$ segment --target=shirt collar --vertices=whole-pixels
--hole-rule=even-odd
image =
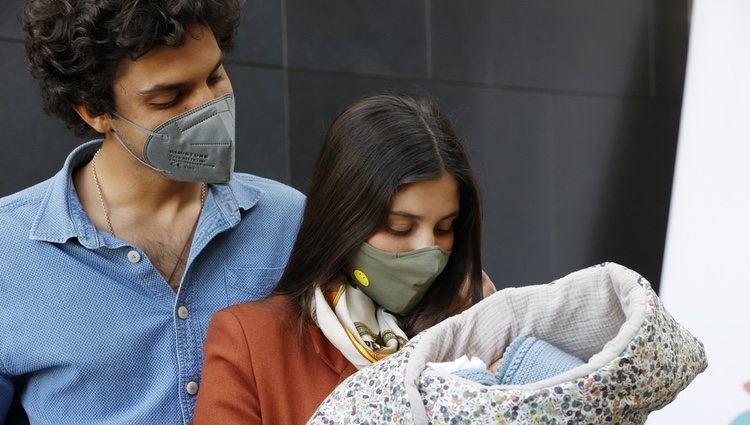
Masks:
[[[96,229],[81,205],[72,180],[72,172],[89,161],[101,146],[103,140],[99,139],[85,143],[73,150],[67,158],[62,169],[52,178],[41,203],[29,235],[29,239],[57,243],[63,243],[72,238],[77,238],[82,245],[90,249],[98,248],[104,245],[114,247],[117,241],[113,238],[104,238]],[[230,228],[237,225],[241,218],[240,212],[251,208],[264,196],[264,191],[247,180],[239,178],[235,174],[227,185],[209,185],[211,198],[215,202],[207,203],[201,215],[206,215],[205,209],[217,208],[225,221],[222,227]]]
[[[210,186],[211,193],[214,198],[216,206],[230,227],[235,227],[241,220],[240,211],[245,211],[253,207],[262,198],[265,193],[262,189],[252,184],[247,179],[239,178],[235,172],[228,184],[219,184]]]
[[[102,140],[96,140],[84,144],[73,150],[66,160],[63,167],[51,180],[44,195],[29,235],[30,239],[62,244],[72,237],[78,237],[85,246],[84,241],[92,241],[95,245],[99,245],[97,234],[93,225],[83,211],[72,181],[72,172],[83,164],[90,160],[101,145]]]

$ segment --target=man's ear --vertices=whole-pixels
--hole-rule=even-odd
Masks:
[[[108,114],[103,114],[95,115],[85,105],[77,105],[73,107],[77,114],[91,127],[100,134],[106,134],[112,129],[111,120],[111,116]]]

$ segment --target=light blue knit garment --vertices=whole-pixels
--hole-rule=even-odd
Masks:
[[[503,385],[521,385],[539,381],[562,373],[583,364],[581,360],[559,349],[548,342],[529,336],[522,336],[515,339],[506,350],[501,361],[500,367],[497,372],[496,377],[497,383]]]
[[[461,369],[453,372],[454,375],[459,376],[465,379],[485,385],[493,385],[497,384],[495,376],[488,369],[474,368],[467,369]]]

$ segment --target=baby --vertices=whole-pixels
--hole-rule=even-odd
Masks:
[[[544,341],[531,336],[519,336],[506,349],[501,359],[494,363],[488,368],[482,360],[476,357],[469,358],[465,355],[451,362],[427,363],[427,367],[439,372],[452,374],[485,385],[521,385],[539,381],[559,374],[572,369],[584,363],[583,361],[571,355]]]

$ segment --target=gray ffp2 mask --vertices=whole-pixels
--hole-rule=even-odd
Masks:
[[[126,145],[119,134],[113,128],[112,133],[122,146],[138,161],[171,180],[211,183],[226,183],[230,180],[235,161],[235,104],[233,94],[230,93],[174,117],[161,124],[152,131],[135,123],[115,112],[113,114],[147,135],[142,151],[143,159],[134,154]]]

